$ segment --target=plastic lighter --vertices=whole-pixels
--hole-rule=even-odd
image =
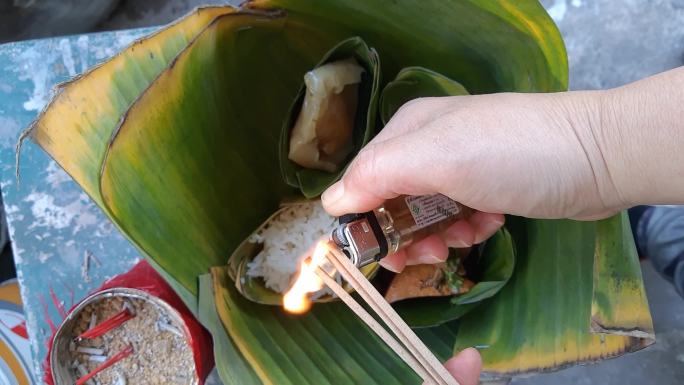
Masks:
[[[450,225],[461,219],[468,217],[473,210],[440,194],[420,196],[400,196],[387,201],[379,208],[365,213],[344,215],[339,218],[339,226],[332,232],[331,237],[333,241],[351,260],[358,268],[378,260],[430,235],[445,229]]]

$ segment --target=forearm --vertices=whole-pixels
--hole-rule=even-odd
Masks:
[[[619,88],[600,93],[600,115],[593,129],[604,160],[607,171],[618,195],[625,205],[648,204],[684,204],[684,66]]]

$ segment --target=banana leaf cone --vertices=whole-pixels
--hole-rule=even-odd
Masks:
[[[360,110],[369,111],[355,129],[356,152],[404,102],[416,97],[501,92],[555,92],[567,89],[567,56],[558,30],[537,1],[375,0],[253,0],[240,7],[205,7],[133,44],[114,57],[60,87],[54,99],[25,134],[52,156],[82,187],[141,253],[164,275],[212,333],[218,372],[225,384],[415,384],[420,380],[339,301],[317,304],[306,315],[294,316],[247,298],[235,282],[236,261],[227,259],[287,198],[297,194],[315,195],[340,175],[317,174],[308,179],[295,167],[283,179],[282,130],[301,94],[303,74],[320,64],[333,48],[352,38],[377,54],[377,86]],[[405,318],[416,321],[417,332],[442,360],[468,346],[479,346],[484,362],[483,378],[497,378],[553,370],[612,357],[643,348],[654,342],[653,328],[631,232],[625,214],[597,222],[551,221],[509,217],[506,227],[484,249],[494,261],[485,285],[466,300],[455,297],[439,302],[416,302],[402,311]],[[421,326],[422,314],[431,319]]]

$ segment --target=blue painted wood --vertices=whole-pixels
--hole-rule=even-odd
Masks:
[[[0,45],[0,181],[27,321],[27,327],[31,343],[36,378],[43,378],[42,367],[45,357],[47,340],[51,332],[48,319],[58,325],[61,317],[51,295],[51,289],[58,302],[68,309],[74,301],[78,301],[108,278],[128,270],[140,258],[139,254],[119,233],[111,223],[64,171],[37,146],[27,140],[21,155],[21,180],[19,185],[15,179],[15,145],[20,132],[30,123],[49,100],[53,86],[108,58],[139,37],[152,32],[154,28],[121,31],[29,41]],[[82,270],[85,252],[91,252],[101,264],[91,262],[87,277]]]

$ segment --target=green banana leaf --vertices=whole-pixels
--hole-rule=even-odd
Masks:
[[[199,276],[199,309],[197,317],[204,327],[211,333],[213,340],[214,355],[217,359],[216,364],[216,369],[224,385],[258,385],[262,384],[255,372],[235,345],[226,332],[217,312],[213,287],[213,282],[210,274]]]
[[[653,340],[653,326],[642,281],[640,277],[640,268],[628,218],[625,214],[618,218],[598,222],[594,264],[594,276],[591,315],[591,326],[593,331],[638,337],[647,340]]]
[[[643,317],[648,307],[635,248],[632,239],[628,237],[629,223],[625,213],[596,223],[587,222],[511,219],[507,224],[516,242],[518,259],[512,279],[499,293],[460,319],[454,351],[471,346],[482,346],[483,368],[489,376],[495,378],[530,372],[551,371],[570,362],[592,362],[640,349],[654,342],[653,326],[650,317]],[[624,328],[613,328],[613,332],[595,327],[592,321],[599,314],[612,314]],[[625,286],[627,291],[615,296],[605,296],[606,291]],[[613,264],[596,262],[613,255]],[[606,254],[605,243],[612,243],[611,251]],[[595,281],[606,282],[596,287],[591,284]]]
[[[461,95],[469,95],[468,91],[459,83],[449,78],[438,73],[422,67],[409,67],[401,70],[393,81],[386,85],[381,95],[380,112],[383,124],[387,124],[391,118],[402,105],[411,100],[422,97],[454,96]]]
[[[509,280],[514,270],[515,262],[515,248],[510,234],[506,229],[502,229],[486,242],[478,258],[476,268],[479,276],[476,284],[465,294],[451,297],[429,298],[420,298],[402,301],[394,305],[397,311],[408,324],[413,327],[427,327],[436,326],[461,317],[485,300],[499,292]]]
[[[227,281],[227,257],[261,223],[275,211],[282,200],[297,191],[282,181],[278,154],[280,130],[301,85],[302,76],[339,42],[357,35],[377,51],[382,62],[381,79],[394,79],[402,68],[420,66],[457,80],[472,94],[501,91],[550,92],[567,89],[567,59],[559,31],[537,1],[375,0],[261,0],[248,2],[239,9],[228,7],[203,9],[133,45],[109,61],[63,87],[27,133],[77,181],[143,255],[161,270],[192,308],[204,314],[210,301],[197,306],[198,277],[221,265],[217,299],[214,306],[223,327],[218,329],[215,317],[210,326],[217,344],[216,353],[224,380],[254,382],[254,375],[264,383],[297,382],[305,375],[308,382],[329,383],[333,375],[369,376],[365,383],[416,383],[416,378],[364,328],[351,328],[356,319],[340,303],[315,305],[309,319],[278,315],[279,309],[248,302]],[[516,266],[508,284],[457,322],[419,330],[420,334],[441,358],[465,346],[484,345],[485,371],[496,377],[554,369],[614,356],[646,346],[653,341],[653,331],[632,239],[623,217],[597,223],[521,220],[508,226],[515,245]],[[279,339],[266,350],[256,345],[272,334]],[[327,350],[312,342],[311,330],[318,330]],[[289,355],[297,356],[302,369],[293,368]],[[334,360],[348,366],[333,366]]]
[[[247,300],[237,292],[229,278],[225,267],[211,269],[216,307],[219,316],[227,332],[263,384],[293,385],[308,384],[400,384],[417,383],[419,379],[372,331],[341,303],[318,304],[307,315],[297,316],[288,314],[278,307],[262,306]],[[232,372],[232,362],[217,359],[218,365],[229,365],[227,371]]]
[[[359,86],[359,97],[353,134],[353,149],[348,158],[347,162],[354,157],[363,146],[375,136],[377,127],[377,101],[379,96],[380,72],[380,64],[378,56],[374,49],[368,47],[362,39],[354,37],[340,43],[330,50],[314,68],[335,61],[354,57],[357,61],[366,71],[362,76],[361,84]],[[344,171],[344,168],[334,173],[304,168],[289,160],[288,155],[290,143],[290,134],[302,106],[306,90],[303,84],[282,127],[280,139],[279,158],[282,173],[286,182],[292,186],[299,188],[306,198],[313,198],[319,196],[323,191],[337,180]]]

